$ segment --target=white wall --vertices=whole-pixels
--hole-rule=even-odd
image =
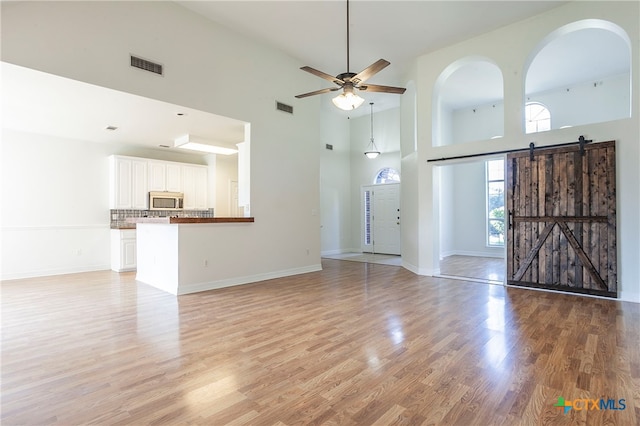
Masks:
[[[352,251],[351,230],[352,196],[357,196],[351,192],[350,139],[350,123],[346,116],[335,109],[328,96],[320,99],[323,104],[320,145],[320,196],[321,236],[321,251],[324,255],[344,253]],[[326,144],[333,145],[333,150],[326,150]]]
[[[440,167],[440,243],[440,258],[452,255],[460,255],[494,257],[504,257],[504,248],[488,247],[486,243],[486,187],[485,160],[481,160]]]
[[[435,173],[439,174],[438,179],[439,184],[438,188],[439,212],[438,211],[439,219],[440,259],[452,255],[456,254],[457,249],[455,243],[455,220],[454,216],[455,212],[454,171],[455,166],[444,166],[436,169]]]
[[[469,107],[452,111],[450,116],[451,124],[451,139],[443,141],[440,145],[463,143],[485,140],[495,137],[501,137],[504,133],[504,106],[503,102],[494,102],[494,103],[483,105],[476,105]]]
[[[25,275],[42,275],[100,269],[110,269],[109,205],[109,193],[107,153],[104,146],[80,141],[63,140],[40,135],[20,133],[2,130],[2,188],[1,192],[2,228],[2,279],[21,277]]]
[[[2,60],[19,65],[106,87],[242,120],[251,123],[251,211],[256,220],[248,232],[239,235],[235,246],[244,250],[227,252],[226,272],[240,276],[256,276],[312,267],[320,268],[320,216],[312,214],[319,210],[319,102],[296,100],[294,96],[319,84],[316,78],[299,71],[299,63],[281,52],[233,33],[172,2],[2,2]],[[88,211],[81,210],[70,224],[101,224],[97,216],[108,215],[106,201],[76,200],[72,190],[54,205],[66,206],[70,201],[88,204]],[[100,152],[90,152],[80,142],[76,147],[62,148],[59,156],[72,155],[78,168],[81,164],[93,173],[97,162],[102,160]],[[128,63],[130,52],[163,63],[166,74],[161,78],[131,68]],[[44,152],[34,149],[27,152],[8,152],[3,157],[3,163],[42,163],[50,159]],[[44,180],[58,171],[15,167],[11,177],[12,181],[31,180],[30,172]],[[11,214],[22,219],[22,226],[38,228],[48,220],[40,214],[33,214],[27,209],[17,209]],[[50,259],[29,260],[31,273],[49,268],[49,263],[56,264],[55,255],[49,252]],[[275,99],[295,106],[294,117],[275,110]],[[94,267],[108,267],[108,237],[104,236],[104,252]],[[30,235],[24,246],[35,247],[41,239]],[[100,177],[107,200],[106,169],[104,177]],[[3,227],[14,227],[13,223],[3,216]],[[229,76],[234,76],[241,84],[229,84]],[[104,151],[104,161],[113,148]],[[8,185],[4,177],[3,188]]]
[[[561,89],[527,95],[527,101],[543,103],[548,108],[551,114],[551,129],[558,129],[564,126],[574,126],[626,118],[630,116],[630,109],[629,74],[624,74],[601,79],[595,82],[591,81],[573,85]]]
[[[551,115],[551,125],[553,129],[558,129],[564,126],[572,126],[603,122],[628,117],[630,113],[629,108],[629,75],[625,74],[597,80],[595,87],[593,82],[586,82],[544,92],[528,94],[525,102],[540,102],[549,108]],[[445,129],[450,126],[451,139],[444,139],[439,145],[480,141],[490,139],[494,136],[502,136],[504,132],[504,102],[495,102],[487,104],[476,105],[454,110],[439,117],[445,121],[439,125]]]
[[[375,159],[368,159],[364,154],[371,136],[371,119],[369,114],[354,118],[336,109],[330,102],[330,97],[325,97],[320,99],[323,104],[323,116],[321,136],[321,175],[322,253],[326,255],[361,251],[361,186],[373,184],[373,180],[379,170],[386,167],[391,167],[401,172],[400,165],[400,112],[398,108],[376,112],[374,108],[374,140],[382,155]],[[333,144],[333,151],[325,150],[325,143]]]
[[[375,143],[381,154],[374,159],[367,158],[364,154],[371,137],[371,115],[364,115],[360,117],[350,119],[351,153],[350,163],[351,167],[351,192],[352,196],[351,211],[351,245],[357,251],[361,249],[361,234],[362,222],[360,192],[363,185],[373,185],[375,177],[380,170],[389,167],[400,171],[402,183],[402,171],[400,165],[400,110],[395,108],[378,112],[374,112],[374,128],[373,133]]]
[[[415,80],[417,91],[417,122],[418,153],[402,152],[404,178],[409,170],[418,187],[413,197],[403,197],[402,210],[417,218],[416,222],[403,221],[403,236],[414,234],[414,239],[403,240],[403,259],[410,258],[417,263],[410,266],[413,271],[426,274],[436,270],[439,251],[438,197],[434,185],[433,168],[447,163],[435,163],[426,161],[432,159],[527,147],[532,140],[538,146],[575,141],[581,135],[596,141],[617,140],[618,207],[617,212],[618,236],[618,269],[620,297],[624,300],[640,302],[640,193],[638,189],[640,152],[638,136],[640,132],[639,99],[640,41],[637,36],[640,32],[639,7],[638,2],[571,2],[566,5],[532,18],[419,57],[406,77],[408,81]],[[632,58],[632,114],[631,118],[578,126],[525,136],[523,128],[524,82],[523,72],[528,56],[542,39],[561,26],[583,19],[602,19],[611,21],[623,28],[631,38],[631,51],[636,53]],[[442,71],[457,59],[477,55],[489,58],[500,67],[504,77],[505,135],[500,139],[483,141],[479,143],[432,147],[432,98],[434,85]],[[403,108],[403,126],[411,126],[412,111]],[[411,128],[404,128],[402,134],[410,134]]]

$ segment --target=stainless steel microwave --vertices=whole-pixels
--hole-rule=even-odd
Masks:
[[[152,190],[149,194],[149,210],[174,210],[183,209],[184,197],[183,193],[176,192],[160,191],[156,192]]]

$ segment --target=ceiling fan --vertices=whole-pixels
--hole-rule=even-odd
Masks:
[[[403,94],[406,89],[399,87],[386,86],[370,84],[363,84],[367,80],[390,64],[387,60],[380,59],[357,74],[349,71],[349,0],[347,0],[347,47],[346,51],[347,55],[347,72],[339,74],[335,77],[323,72],[308,66],[304,66],[300,68],[305,71],[336,84],[337,87],[322,89],[294,96],[297,98],[303,98],[315,95],[336,91],[343,89],[343,93],[332,99],[333,103],[339,108],[345,110],[351,110],[355,109],[363,103],[364,99],[357,95],[354,90],[373,92],[380,92],[398,94]]]

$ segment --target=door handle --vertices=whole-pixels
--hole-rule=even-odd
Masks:
[[[512,229],[512,218],[513,214],[511,210],[509,210],[508,213],[508,229]]]

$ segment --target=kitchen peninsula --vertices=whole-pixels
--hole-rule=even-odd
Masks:
[[[128,219],[136,225],[137,251],[137,280],[175,295],[186,294],[250,282],[234,275],[233,270],[247,261],[240,255],[233,259],[229,259],[229,252],[242,253],[246,248],[233,246],[242,234],[249,232],[249,228],[254,221],[253,217],[222,217],[206,218],[176,217],[141,217]]]

